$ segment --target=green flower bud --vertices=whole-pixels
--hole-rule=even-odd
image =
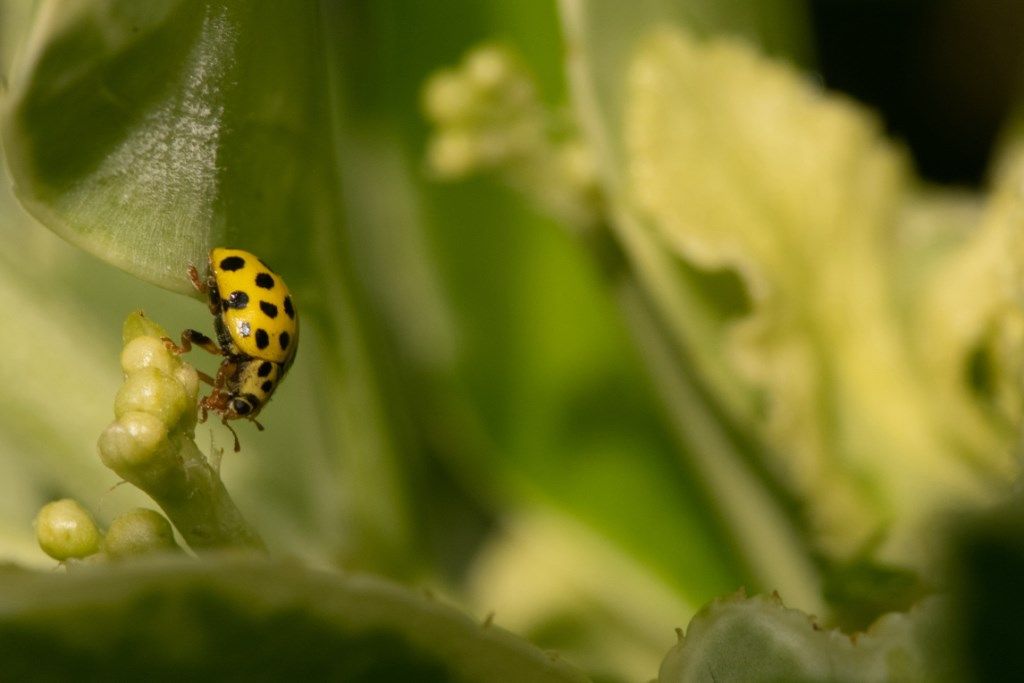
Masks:
[[[152,367],[169,375],[173,375],[181,363],[159,338],[148,336],[138,336],[126,344],[121,355],[121,365],[124,372],[129,375],[139,370]]]
[[[472,51],[467,57],[465,63],[465,73],[468,80],[472,85],[485,92],[494,92],[508,84],[516,75],[513,61],[507,51],[497,46],[490,45],[480,47]]]
[[[464,76],[454,70],[444,70],[432,76],[426,84],[423,94],[423,108],[426,115],[435,122],[442,125],[460,124],[469,121],[474,115],[476,108],[473,91]]]
[[[524,151],[535,148],[536,137],[530,135],[520,127],[512,127],[486,131],[476,139],[475,151],[478,157],[477,168],[491,168],[499,166],[511,159],[525,156]]]
[[[540,100],[533,80],[516,55],[503,46],[487,45],[471,51],[459,67],[439,72],[428,80],[424,92],[424,110],[436,127],[427,151],[427,165],[439,178],[446,180],[460,179],[474,172],[491,172],[519,191],[525,193],[546,211],[575,228],[587,228],[597,223],[604,208],[594,162],[578,140],[564,141],[572,135],[565,128],[562,116],[544,105]]]
[[[459,177],[465,175],[474,169],[480,160],[476,142],[473,136],[461,130],[447,130],[440,133],[432,140],[428,150],[428,163],[431,169],[441,177],[450,178]]]
[[[153,510],[145,508],[137,508],[121,514],[111,523],[103,544],[104,551],[113,560],[156,552],[176,551],[180,550],[174,539],[173,531],[170,522],[161,514]]]
[[[125,346],[132,340],[140,336],[145,336],[154,337],[158,339],[169,336],[166,330],[161,326],[145,316],[142,311],[135,311],[127,317],[122,327],[122,342]]]
[[[128,375],[115,399],[114,411],[116,416],[120,418],[129,412],[145,412],[157,417],[168,427],[176,426],[185,412],[191,410],[191,404],[185,388],[177,379],[154,367],[144,367]]]
[[[117,471],[127,468],[137,467],[147,462],[168,445],[168,427],[157,417],[149,413],[141,412],[127,412],[114,422],[101,434],[98,445],[101,459],[107,467]]]
[[[75,501],[71,499],[63,499],[46,504],[39,512],[35,520],[36,536],[41,549],[49,556],[59,561],[75,558],[84,558],[97,552],[101,541],[101,535],[91,515]]]
[[[197,370],[191,365],[182,361],[173,373],[173,376],[184,388],[190,404],[194,404],[197,402],[199,390],[199,379]]]

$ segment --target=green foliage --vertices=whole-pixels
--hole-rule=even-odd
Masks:
[[[677,683],[712,680],[740,680],[754,683],[782,681],[800,682],[825,681],[835,682],[870,681],[942,681],[959,680],[959,663],[948,630],[948,605],[931,599],[907,614],[892,614],[878,621],[865,633],[848,636],[836,630],[824,629],[802,612],[785,608],[778,598],[756,597],[749,599],[739,595],[715,601],[697,615],[661,667],[658,683]]]
[[[584,674],[501,630],[357,570],[436,587],[546,648],[557,648],[600,681],[648,680],[671,645],[672,628],[693,620],[662,666],[661,680],[957,680],[960,646],[986,660],[977,639],[987,606],[958,631],[942,597],[949,585],[937,553],[950,538],[937,519],[999,500],[1019,474],[1012,452],[1024,398],[1020,220],[1021,152],[1010,140],[986,197],[922,186],[902,150],[860,106],[815,87],[792,66],[811,62],[801,3],[691,0],[401,3],[248,3],[237,0],[42,0],[30,31],[27,10],[1,2],[0,65],[8,67],[12,37],[23,41],[0,126],[15,193],[36,219],[101,262],[54,243],[0,193],[0,225],[12,247],[0,256],[0,304],[24,329],[8,337],[0,377],[0,553],[41,562],[35,542],[68,566],[66,576],[9,570],[0,586],[0,640],[18,645],[3,670],[26,676],[334,676],[350,680],[586,680]],[[196,422],[201,379],[220,359],[172,354],[165,340],[185,326],[210,332],[206,309],[117,274],[107,263],[167,290],[194,295],[185,268],[203,265],[210,245],[248,247],[273,264],[292,287],[304,327],[296,364],[255,428],[239,420],[242,454],[221,457],[224,427]],[[955,594],[1016,568],[991,542],[953,554],[964,577]],[[224,557],[224,549],[265,551],[331,570]],[[141,304],[169,327],[134,312],[122,326],[121,387],[116,386],[115,323]],[[443,184],[483,170],[530,201],[477,181]],[[742,585],[786,599],[721,599]],[[45,506],[32,539],[30,511]],[[846,637],[835,625],[868,631]]]
[[[203,562],[168,558],[82,569],[65,576],[4,568],[0,589],[0,637],[7,645],[4,656],[4,674],[18,679],[121,678],[141,675],[159,680],[196,676],[211,677],[278,679],[305,675],[349,681],[388,681],[393,680],[549,683],[589,680],[581,672],[495,626],[478,624],[433,598],[374,578],[314,572],[295,565],[222,559]]]
[[[1012,434],[967,382],[968,356],[986,335],[1017,323],[1003,292],[980,283],[972,293],[975,312],[964,320],[927,319],[927,339],[915,329],[920,320],[902,318],[893,303],[902,286],[911,317],[938,305],[949,311],[947,284],[924,279],[904,285],[892,261],[918,261],[918,254],[900,254],[903,212],[917,201],[909,186],[905,159],[885,140],[869,117],[845,101],[815,92],[786,67],[766,63],[743,45],[720,42],[703,45],[684,35],[666,32],[651,36],[632,64],[625,134],[630,173],[628,193],[666,247],[701,270],[729,268],[740,275],[753,303],[750,313],[736,319],[708,320],[708,343],[725,351],[729,388],[748,387],[747,399],[729,407],[760,429],[774,454],[771,468],[805,503],[813,541],[829,557],[845,560],[880,538],[876,552],[882,559],[923,567],[929,551],[922,529],[937,509],[990,502],[1006,492],[1017,471],[1008,449]],[[936,353],[925,349],[948,343],[940,363],[918,364]],[[952,424],[948,405],[960,405],[962,417]],[[990,224],[988,232],[1007,229]]]
[[[566,2],[567,31],[578,47],[571,64],[575,98],[617,218],[612,227],[644,292],[639,304],[653,319],[647,345],[665,350],[654,368],[697,463],[715,488],[729,525],[758,578],[809,610],[821,609],[807,589],[849,562],[866,560],[929,574],[943,539],[930,531],[939,512],[990,504],[1006,494],[1020,470],[1011,453],[1021,393],[1015,373],[1021,362],[1015,226],[1019,203],[1019,156],[1008,154],[986,202],[918,186],[899,148],[884,140],[876,123],[856,105],[811,86],[788,65],[767,60],[746,40],[696,37],[707,28],[660,11],[654,2],[619,23],[603,23],[609,8]],[[757,481],[764,498],[751,497],[749,477]],[[880,607],[905,599],[890,595],[877,601]],[[908,576],[908,596],[918,581]]]
[[[316,220],[330,220],[315,199],[330,186],[330,151],[315,143],[327,126],[322,79],[315,78],[324,62],[315,6],[169,0],[142,7],[124,0],[41,3],[32,35],[21,58],[21,71],[12,75],[11,111],[5,119],[5,145],[18,196],[27,208],[66,239],[148,281],[184,293],[192,292],[182,265],[202,262],[211,246],[237,243],[265,254],[282,235],[281,226],[300,225],[307,231]]]
[[[832,610],[834,623],[849,632],[867,629],[880,614],[908,611],[918,602],[936,590],[924,582],[918,573],[902,567],[880,565],[867,558],[831,566],[824,578],[822,592]]]
[[[587,148],[580,142],[571,122],[560,121],[539,102],[533,80],[510,50],[497,46],[479,46],[465,57],[459,68],[446,70],[433,75],[424,87],[423,103],[424,113],[436,127],[427,151],[427,160],[431,171],[444,180],[464,178],[474,172],[491,171],[498,173],[511,185],[522,189],[535,197],[540,207],[562,222],[579,229],[592,228],[594,223],[602,220],[602,209],[593,160]]]

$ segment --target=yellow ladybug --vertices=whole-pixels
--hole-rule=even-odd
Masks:
[[[216,341],[196,330],[188,329],[181,334],[181,346],[170,344],[177,353],[188,352],[194,344],[214,354],[225,356],[214,379],[200,372],[202,379],[213,386],[213,392],[200,402],[203,422],[211,411],[222,416],[222,423],[231,428],[227,421],[244,418],[254,422],[261,431],[264,427],[255,420],[294,361],[298,342],[298,318],[291,295],[283,280],[255,255],[244,250],[218,247],[211,250],[205,280],[194,266],[189,266],[188,275],[196,289],[207,296],[209,308],[214,317]],[[241,447],[235,434],[235,452]]]

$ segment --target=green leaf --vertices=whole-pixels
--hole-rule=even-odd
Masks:
[[[639,680],[650,675],[663,654],[673,628],[705,602],[748,581],[691,471],[680,463],[658,404],[642,376],[643,368],[615,305],[616,290],[565,226],[541,220],[527,206],[483,181],[447,187],[424,187],[433,244],[437,245],[457,324],[460,380],[469,400],[452,413],[454,444],[470,448],[458,472],[505,506],[500,532],[492,534],[471,567],[473,603],[505,615],[514,629],[546,645],[569,652],[593,674],[615,680]],[[514,29],[500,24],[495,30],[530,64],[538,92],[555,91],[548,99],[558,103],[562,74],[546,57],[559,55],[552,7],[539,2],[500,5],[502,18],[515,14]],[[436,55],[419,52],[410,33],[421,17],[405,15],[379,42],[410,47],[387,73],[406,74],[436,62]],[[437,434],[438,401],[428,403],[431,432]],[[388,80],[389,90],[415,102],[409,91]],[[551,119],[560,121],[565,112],[553,105]]]
[[[992,501],[1005,491],[1017,468],[1009,455],[1012,416],[1019,410],[1019,388],[1005,380],[1019,365],[1020,317],[1005,285],[1015,249],[1006,239],[1016,200],[1012,189],[999,189],[982,214],[972,199],[949,193],[919,192],[903,154],[864,111],[842,98],[825,95],[784,64],[764,59],[747,39],[706,39],[679,25],[693,22],[651,5],[624,21],[636,30],[619,37],[601,9],[566,1],[562,6],[574,50],[571,61],[577,107],[603,163],[605,186],[615,208],[614,229],[642,285],[637,321],[654,312],[645,344],[659,351],[656,375],[697,460],[760,579],[813,610],[816,576],[805,560],[813,554],[838,562],[868,559],[925,570],[937,540],[926,532],[936,511]],[[998,187],[1015,188],[1008,175]]]
[[[633,63],[626,130],[632,198],[667,250],[703,270],[728,269],[739,274],[751,298],[752,312],[720,328],[717,342],[737,382],[765,394],[766,410],[745,415],[777,452],[770,466],[806,502],[811,538],[828,557],[846,559],[878,543],[878,558],[922,568],[936,542],[924,532],[936,511],[993,500],[1006,489],[1016,469],[1007,450],[1009,432],[967,394],[966,355],[988,328],[1006,326],[1012,303],[980,264],[998,268],[1000,257],[987,233],[1001,233],[999,215],[987,216],[974,239],[964,239],[965,264],[953,261],[942,280],[915,287],[902,282],[893,260],[922,258],[897,241],[910,211],[923,206],[912,192],[907,162],[868,115],[842,98],[820,94],[786,66],[764,60],[745,44],[729,41],[700,41],[677,30],[653,33]],[[895,304],[900,286],[911,286],[913,334]],[[960,408],[950,411],[948,401],[958,399]],[[970,301],[949,304],[969,292]],[[964,310],[950,321],[949,310]]]
[[[679,683],[710,680],[764,682],[858,681],[947,681],[962,680],[949,625],[950,612],[948,604],[935,597],[905,613],[888,613],[865,632],[849,636],[837,630],[821,629],[811,616],[795,609],[786,609],[777,597],[760,596],[749,599],[740,595],[716,601],[697,614],[678,643],[667,656],[657,683]]]
[[[489,623],[478,623],[437,600],[370,576],[346,576],[312,571],[293,565],[229,560],[199,563],[194,560],[167,558],[77,569],[66,576],[5,568],[0,583],[0,639],[5,643],[4,674],[17,679],[123,678],[144,672],[150,678],[286,679],[307,676],[349,681],[413,680],[420,681],[581,682],[589,679],[579,670]]]
[[[421,95],[422,77],[435,65],[452,63],[471,41],[497,33],[511,45],[523,48],[539,89],[561,95],[560,46],[553,7],[543,2],[502,4],[490,9],[503,20],[477,30],[471,23],[480,5],[464,1],[445,10],[460,17],[458,34],[470,33],[466,41],[422,42],[417,34],[448,35],[433,7],[395,14],[376,3],[361,18],[359,40],[373,46],[399,46],[354,74],[361,98],[351,105],[370,110],[345,149],[360,148],[362,162],[378,171],[350,203],[350,210],[373,208],[359,223],[374,228],[363,240],[372,245],[401,229],[408,240],[416,208],[425,223],[448,294],[455,341],[455,378],[441,378],[437,365],[428,365],[430,400],[416,402],[429,445],[471,497],[508,521],[486,539],[470,566],[473,604],[505,615],[514,629],[571,655],[591,671],[627,681],[649,676],[664,652],[673,627],[711,597],[733,590],[746,580],[690,472],[676,460],[673,443],[614,304],[614,291],[572,236],[485,181],[446,186],[420,180],[415,199],[393,171],[391,154],[369,158],[366,141],[381,141],[382,121],[398,122],[406,136],[403,161],[411,171],[422,156],[422,121],[404,122]],[[388,275],[402,284],[409,279],[404,265],[395,279],[396,249],[363,257],[386,288]],[[391,107],[368,108],[366,92],[386,94]],[[450,543],[467,532],[449,522],[440,536]],[[423,382],[423,366],[405,383]],[[619,586],[613,593],[601,588],[602,582]]]
[[[348,20],[333,3],[251,3],[238,0],[175,0],[145,5],[115,0],[41,2],[36,24],[11,80],[11,94],[2,132],[17,193],[25,206],[46,225],[71,242],[145,280],[175,291],[196,295],[186,276],[186,265],[204,263],[209,246],[226,244],[252,249],[288,279],[303,320],[303,341],[296,365],[264,417],[275,422],[261,442],[269,455],[248,471],[248,493],[263,505],[264,516],[294,539],[304,552],[386,571],[402,571],[415,563],[404,486],[402,435],[381,370],[387,349],[379,341],[374,308],[363,297],[342,204],[339,83],[349,67],[341,53]],[[294,528],[309,535],[299,541]],[[309,536],[319,539],[314,551]]]
[[[609,0],[560,0],[559,5],[565,32],[570,41],[569,67],[578,115],[592,134],[591,141],[606,163],[603,171],[609,181],[617,184],[624,170],[625,148],[618,136],[625,114],[628,65],[643,36],[656,26],[673,25],[684,27],[703,36],[726,34],[741,36],[775,54],[786,55],[799,61],[807,61],[810,39],[802,3],[791,0],[771,0],[755,3],[732,0],[721,1],[711,0],[642,0],[625,4]]]
[[[746,15],[741,7],[698,2],[673,4],[653,0],[625,7],[617,2],[560,2],[565,39],[570,46],[568,65],[575,112],[596,155],[609,209],[610,228],[626,257],[628,272],[619,297],[683,448],[681,455],[698,474],[757,585],[783,590],[796,604],[817,611],[821,606],[817,575],[794,513],[798,504],[772,483],[758,458],[763,447],[736,418],[759,408],[759,397],[738,380],[721,348],[721,329],[749,309],[749,298],[736,274],[727,270],[701,269],[674,257],[638,210],[629,185],[629,152],[624,127],[634,94],[630,90],[629,70],[644,37],[655,27],[694,23],[703,34],[729,30],[773,46],[778,51],[799,53],[802,40],[800,12],[790,3],[774,3],[760,17],[756,10]]]
[[[40,3],[35,27],[11,81],[11,101],[2,134],[19,198],[36,217],[64,238],[143,279],[183,293],[193,293],[184,271],[187,264],[202,264],[210,246],[228,244],[253,247],[261,253],[282,240],[313,207],[306,201],[312,169],[304,166],[303,151],[312,148],[322,80],[316,75],[323,66],[316,4],[255,4],[230,0],[167,0],[141,5],[123,0],[77,0]]]
[[[670,549],[660,549],[664,558],[651,557],[655,552],[632,552],[617,539],[613,544],[604,538],[603,520],[580,522],[546,509],[507,514],[500,536],[493,538],[479,555],[466,582],[474,605],[493,606],[506,626],[538,643],[572,654],[572,660],[600,679],[629,681],[646,680],[662,658],[674,628],[697,611],[690,600],[715,578],[730,584],[731,575],[701,576],[699,565],[674,582],[657,575],[658,564],[674,562]],[[668,531],[676,534],[676,542],[700,553],[700,539],[674,522]],[[650,533],[641,529],[638,534],[646,536]]]
[[[664,660],[658,679],[659,683],[687,683],[691,681],[732,680],[754,683],[785,681],[795,682],[948,681],[959,680],[961,675],[948,625],[950,614],[949,605],[938,599],[929,600],[906,613],[892,613],[879,620],[866,632],[852,636],[819,627],[813,618],[799,611],[785,608],[779,599],[760,596],[748,599],[739,595],[717,601],[707,607],[690,622],[685,635]]]
[[[99,429],[110,416],[110,405],[119,380],[116,362],[117,341],[113,326],[106,337],[82,311],[81,303],[61,298],[65,288],[41,282],[35,268],[13,268],[7,258],[0,258],[0,306],[17,313],[16,333],[8,336],[5,360],[0,366],[0,534],[0,553],[6,558],[14,557],[23,562],[38,562],[45,559],[32,539],[32,517],[41,505],[56,498],[71,496],[89,502],[115,482],[95,456],[95,440]],[[11,260],[34,251],[25,249],[25,242],[10,238]],[[5,226],[15,224],[11,213],[0,210]]]

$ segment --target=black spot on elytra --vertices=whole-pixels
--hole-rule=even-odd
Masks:
[[[251,325],[249,321],[240,321],[237,326],[237,331],[240,336],[244,338],[250,336],[251,332]]]
[[[269,394],[273,388],[274,384],[271,380],[267,380],[261,384],[261,388],[263,392]]]
[[[273,368],[271,361],[264,361],[260,366],[257,373],[259,377],[265,377],[269,376]]]
[[[255,282],[256,286],[265,289],[272,289],[275,284],[273,277],[267,273],[262,272],[256,275]]]
[[[295,314],[291,298],[290,296],[286,296],[284,302],[284,310],[287,315],[291,319],[295,319]]]
[[[269,344],[269,336],[266,330],[258,328],[255,333],[255,339],[257,347],[261,350],[266,348]]]
[[[290,335],[285,331],[280,334],[279,340],[280,346],[282,350],[286,350],[290,342]]]
[[[276,305],[268,302],[261,300],[259,305],[261,310],[271,319],[276,318],[278,314],[278,309]]]
[[[249,302],[249,296],[245,292],[238,290],[232,292],[224,302],[224,308],[232,308],[240,310],[245,308]]]
[[[232,407],[235,412],[240,415],[244,415],[248,414],[251,410],[251,406],[245,400],[239,399],[234,399],[232,402]]]
[[[230,256],[223,259],[220,263],[221,270],[235,272],[245,267],[245,261],[242,257],[236,256]]]

